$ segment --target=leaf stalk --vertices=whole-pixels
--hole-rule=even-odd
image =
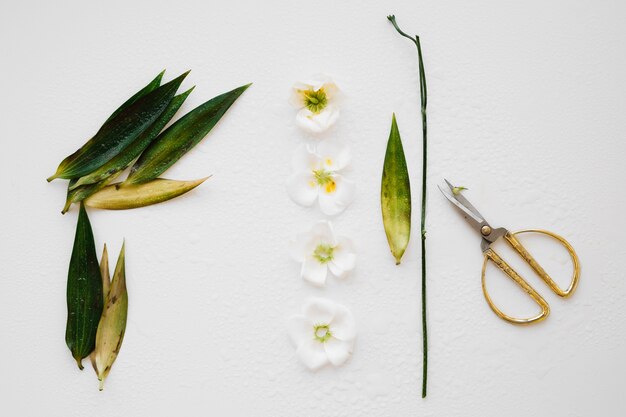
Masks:
[[[419,79],[421,106],[421,113],[423,140],[422,143],[423,147],[422,184],[421,217],[421,299],[423,342],[423,363],[422,386],[422,398],[426,398],[427,392],[428,349],[427,315],[426,300],[426,233],[425,222],[426,220],[427,172],[427,88],[420,40],[419,36],[411,37],[400,29],[397,23],[394,15],[389,15],[388,19],[400,35],[409,39],[416,45],[418,56]]]

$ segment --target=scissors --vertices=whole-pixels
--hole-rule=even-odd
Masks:
[[[557,295],[564,298],[569,297],[576,289],[580,275],[580,267],[579,260],[572,246],[562,237],[549,231],[537,229],[531,229],[514,232],[510,232],[504,228],[493,228],[470,202],[457,191],[449,181],[444,180],[452,193],[448,193],[439,185],[439,189],[444,195],[462,214],[466,220],[481,236],[481,247],[484,257],[481,276],[483,293],[488,304],[497,316],[510,323],[524,325],[542,321],[548,316],[550,311],[549,306],[543,297],[491,248],[492,244],[501,237],[526,261],[537,274],[550,288]],[[515,236],[524,233],[538,233],[546,235],[556,240],[566,248],[571,257],[573,268],[573,276],[569,286],[566,290],[562,290],[545,271]],[[507,315],[495,305],[486,288],[485,277],[486,268],[489,261],[491,261],[527,293],[541,309],[541,313],[529,318],[517,318]]]

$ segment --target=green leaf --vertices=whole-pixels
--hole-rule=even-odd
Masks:
[[[73,154],[65,158],[59,166],[56,173],[47,179],[50,181],[56,178],[72,179],[87,175],[103,165],[118,154],[154,123],[169,104],[180,85],[188,73],[188,71],[175,79],[140,98],[121,111],[103,125],[94,137]]]
[[[411,199],[409,175],[399,131],[394,113],[392,120],[391,132],[388,140],[383,169],[381,191],[381,205],[384,228],[392,255],[396,260],[396,264],[399,264],[409,242],[411,223]]]
[[[160,83],[165,72],[165,70],[160,73],[148,84],[128,99],[111,114],[105,123],[107,122],[134,103],[140,98],[153,91],[160,86]],[[63,209],[62,214],[66,213],[72,203],[79,202],[99,189],[95,186],[89,187],[82,187],[82,190],[78,190],[73,192],[70,191],[76,183],[78,179],[71,179],[68,188],[68,193],[66,205]]]
[[[174,116],[178,110],[182,105],[193,89],[193,87],[185,92],[174,97],[167,107],[154,123],[126,148],[112,159],[91,173],[82,177],[68,189],[73,189],[82,185],[97,183],[110,176],[126,169],[146,148],[159,134],[161,131]]]
[[[127,179],[122,183],[122,187],[133,184],[139,184],[147,182],[156,178],[165,171],[205,137],[237,99],[251,84],[248,84],[218,96],[199,106],[184,116],[159,135],[148,147],[133,166]]]
[[[172,199],[185,193],[193,189],[205,181],[208,177],[190,181],[179,181],[159,178],[146,183],[121,187],[117,184],[110,185],[102,189],[91,196],[84,201],[85,205],[95,208],[114,210],[132,209],[159,203]]]
[[[108,121],[112,119],[116,116],[122,111],[134,103],[140,98],[153,91],[160,86],[161,81],[165,71],[164,69],[162,72],[157,75],[154,79],[143,88],[137,92],[126,101],[117,109],[111,114],[107,120]]]
[[[84,205],[81,204],[77,225],[75,239],[69,267],[67,286],[67,303],[68,313],[66,331],[66,343],[77,363],[79,368],[83,370],[82,359],[88,356],[94,349],[97,329],[103,307],[103,289],[102,278],[95,249],[93,233]]]
[[[128,297],[126,285],[125,268],[125,243],[121,250],[111,284],[109,294],[97,330],[95,349],[92,358],[94,368],[100,382],[100,391],[104,386],[104,382],[110,371],[119,353],[124,337],[127,319],[128,305]]]
[[[73,187],[79,179],[74,179],[69,181],[66,202],[64,207],[61,213],[64,214],[68,211],[73,203],[79,203],[114,181],[123,171],[119,171],[97,183],[85,185],[78,187]]]

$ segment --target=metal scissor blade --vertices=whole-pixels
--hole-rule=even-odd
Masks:
[[[464,206],[452,196],[449,195],[442,187],[438,185],[438,187],[441,192],[453,205],[459,209],[464,217],[473,228],[480,233],[481,228],[483,223],[483,219],[477,216],[470,210]]]
[[[452,191],[452,196],[459,202],[467,209],[471,211],[477,218],[480,218],[484,223],[485,219],[484,218],[480,213],[463,195],[454,193],[454,186],[446,179],[444,179],[444,180],[450,189],[451,193]]]

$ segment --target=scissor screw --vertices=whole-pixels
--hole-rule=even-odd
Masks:
[[[482,226],[481,231],[482,235],[487,236],[492,232],[492,230],[489,226],[485,225],[486,226]]]

